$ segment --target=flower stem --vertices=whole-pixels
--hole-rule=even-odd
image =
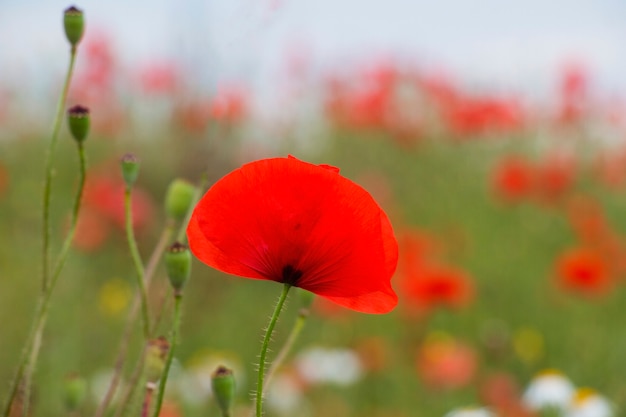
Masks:
[[[54,153],[59,134],[61,124],[70,83],[74,67],[76,55],[76,46],[72,46],[70,53],[70,61],[69,66],[64,83],[61,95],[58,102],[56,115],[54,120],[52,133],[45,159],[45,172],[43,202],[43,213],[42,234],[43,238],[42,259],[42,290],[45,291],[49,285],[50,242],[51,238],[50,217],[50,201]]]
[[[266,330],[260,354],[260,360],[257,380],[256,403],[256,417],[262,417],[263,388],[265,368],[267,352],[272,333],[291,287],[289,284],[284,284],[283,289],[276,306]]]
[[[181,319],[181,315],[182,293],[178,292],[174,294],[175,305],[174,303],[174,321],[172,330],[172,334],[170,342],[170,347],[161,379],[159,384],[157,400],[154,412],[152,417],[158,417],[161,409],[162,404],[169,372],[176,348],[177,344],[177,338],[180,327]]]
[[[308,317],[310,312],[308,308],[304,308],[299,311],[298,317],[285,343],[274,360],[269,370],[265,379],[264,394],[267,390],[271,381],[282,364],[288,355],[290,351],[302,330]]]
[[[145,281],[145,273],[142,261],[138,250],[133,228],[132,209],[132,201],[131,197],[132,193],[132,188],[127,185],[125,192],[125,206],[126,230],[127,240],[136,271],[137,281],[141,297],[141,301],[144,337],[146,341],[150,339],[150,323],[147,292]]]
[[[129,312],[114,365],[114,372],[105,395],[94,415],[96,417],[102,417],[115,394],[120,381],[129,346],[131,340],[132,332],[140,305],[141,299],[139,294],[136,294]],[[174,232],[175,224],[173,220],[169,219],[166,224],[148,262],[145,273],[145,283],[147,288],[149,288],[159,261],[171,238]]]
[[[39,300],[33,324],[19,363],[17,372],[12,384],[8,401],[2,416],[9,416],[13,401],[18,392],[18,386],[23,380],[24,405],[23,403],[24,416],[28,411],[28,403],[30,399],[30,389],[32,374],[36,366],[41,345],[51,297],[65,262],[75,234],[85,182],[86,172],[86,164],[83,144],[78,142],[79,164],[79,184],[77,193],[74,201],[70,228],[64,242],[49,283],[44,287]]]

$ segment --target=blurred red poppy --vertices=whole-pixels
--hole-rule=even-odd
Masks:
[[[421,309],[428,309],[438,306],[444,306],[453,308],[457,308],[465,306],[472,300],[474,293],[474,286],[472,280],[462,271],[453,267],[430,265],[415,271],[408,275],[403,289],[403,293],[409,300],[412,306]]]
[[[518,156],[509,156],[500,161],[496,167],[493,176],[493,186],[497,195],[501,198],[507,201],[517,201],[530,195],[533,191],[535,180],[533,166],[525,159]]]
[[[433,388],[444,389],[454,389],[463,387],[469,384],[473,379],[476,373],[478,366],[478,358],[473,348],[460,341],[447,337],[435,337],[428,340],[420,349],[417,356],[417,370],[425,384]]]
[[[576,248],[568,251],[561,255],[557,261],[557,271],[561,284],[569,289],[576,290],[587,295],[601,294],[605,292],[609,289],[611,282],[609,271],[609,267],[601,255],[592,249],[584,248]]]
[[[387,313],[397,305],[397,296],[389,283],[397,265],[398,247],[391,225],[386,215],[366,190],[340,175],[337,168],[324,165],[315,165],[290,157],[260,160],[245,165],[222,178],[206,193],[194,210],[187,232],[191,250],[201,261],[223,272],[254,279],[270,280],[299,287],[353,310],[369,313]]]

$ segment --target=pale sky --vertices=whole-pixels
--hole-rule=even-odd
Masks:
[[[626,0],[270,0],[134,0],[84,0],[74,4],[85,11],[88,30],[101,30],[110,34],[127,64],[173,57],[193,66],[198,75],[214,80],[244,77],[264,86],[279,75],[287,51],[299,50],[316,69],[332,64],[346,66],[355,61],[363,62],[381,55],[395,55],[428,67],[443,68],[472,82],[524,88],[540,87],[551,82],[564,63],[572,60],[585,62],[604,90],[626,92]],[[56,0],[0,0],[0,77],[13,78],[37,74],[42,70],[63,71],[67,49],[60,26],[62,10],[72,3]]]

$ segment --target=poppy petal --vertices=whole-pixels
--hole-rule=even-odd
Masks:
[[[396,268],[398,253],[397,244],[390,221],[366,190],[326,166],[316,166],[291,157],[261,160],[245,165],[222,178],[203,197],[194,211],[188,230],[190,248],[201,261],[221,271],[254,279],[265,279],[292,284],[360,311],[380,309],[363,305],[385,299],[384,305],[392,305],[396,297],[389,282]]]

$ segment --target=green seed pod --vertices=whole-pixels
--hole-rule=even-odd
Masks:
[[[171,182],[167,190],[165,201],[165,209],[168,216],[179,221],[184,219],[191,206],[197,188],[193,184],[181,179],[176,179]]]
[[[235,395],[235,379],[232,370],[220,365],[212,375],[212,390],[220,408],[223,416],[230,416],[230,410],[234,401]]]
[[[171,284],[175,291],[175,295],[179,296],[182,292],[182,290],[190,275],[192,259],[191,254],[187,246],[178,242],[176,242],[169,247],[164,257],[167,273]]]
[[[129,188],[133,186],[138,176],[140,163],[138,158],[134,154],[127,153],[120,160],[121,164],[123,177],[127,187]]]
[[[89,109],[85,107],[80,105],[72,106],[68,111],[68,124],[73,137],[78,142],[83,142],[87,136],[89,132],[90,122],[90,116]]]
[[[64,28],[66,37],[70,43],[73,47],[77,45],[80,41],[83,35],[84,31],[84,18],[82,10],[79,9],[73,6],[72,6],[64,11]]]
[[[71,412],[76,411],[85,399],[87,392],[87,384],[85,379],[76,374],[71,374],[65,377],[63,386],[64,392],[64,403],[67,411]]]
[[[149,341],[148,344],[145,362],[145,374],[147,382],[156,384],[160,380],[166,364],[167,357],[170,347],[169,343],[165,337],[161,336],[161,337]]]

